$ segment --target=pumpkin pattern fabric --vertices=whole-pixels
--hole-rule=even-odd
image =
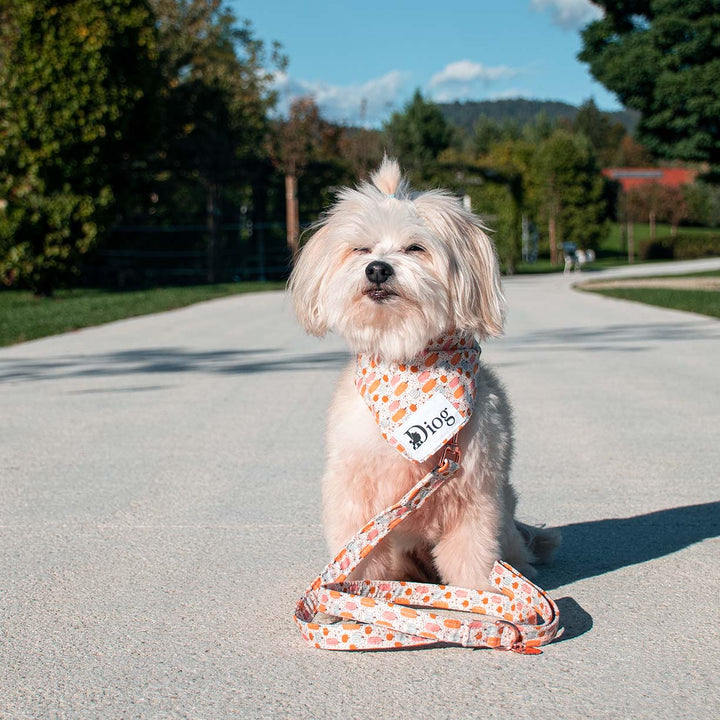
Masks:
[[[422,462],[435,453],[457,433],[469,420],[473,410],[476,390],[475,377],[478,371],[481,349],[474,340],[458,332],[440,337],[433,341],[417,356],[404,363],[387,362],[374,356],[358,355],[355,374],[355,385],[373,416],[385,440],[412,463]]]
[[[298,601],[294,617],[304,639],[316,648],[332,650],[365,650],[399,648],[442,643],[509,650],[524,654],[539,654],[539,646],[552,642],[558,632],[559,612],[555,603],[544,591],[506,563],[496,562],[489,580],[496,590],[492,592],[442,585],[373,580],[348,581],[347,577],[384,537],[420,507],[429,496],[457,472],[458,464],[449,460],[441,460],[440,464],[394,505],[386,509],[361,528],[312,583]],[[320,612],[341,618],[335,622],[320,622],[316,616]],[[469,614],[470,620],[446,614],[448,610]]]

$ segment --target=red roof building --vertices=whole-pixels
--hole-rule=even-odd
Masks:
[[[620,183],[624,191],[654,183],[669,187],[677,187],[693,183],[698,175],[698,171],[692,169],[668,167],[628,168],[619,167],[602,169],[602,174],[607,177]]]

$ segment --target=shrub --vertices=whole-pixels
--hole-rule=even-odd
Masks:
[[[660,240],[649,240],[640,244],[639,255],[642,260],[668,260],[674,258],[674,249],[672,239],[664,239]]]
[[[699,235],[684,235],[680,234],[673,239],[674,253],[674,258],[678,260],[692,259],[716,256],[720,256],[720,233],[715,234]]]
[[[681,235],[671,238],[664,238],[642,243],[640,247],[640,257],[644,260],[664,260],[668,259],[683,260],[695,259],[707,257],[720,256],[720,234]]]

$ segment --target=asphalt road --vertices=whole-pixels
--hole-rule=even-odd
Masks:
[[[321,533],[319,499],[324,413],[347,353],[338,339],[306,339],[295,325],[284,293],[239,296],[0,350],[0,719],[49,718],[635,718],[718,718],[720,556],[720,383],[720,321],[572,291],[574,277],[517,277],[505,282],[510,308],[507,337],[485,344],[483,357],[502,375],[516,410],[517,446],[514,474],[522,520],[560,526],[565,538],[559,557],[537,579],[560,604],[565,635],[538,656],[454,648],[376,653],[330,653],[305,646],[291,618],[297,596],[328,560]]]

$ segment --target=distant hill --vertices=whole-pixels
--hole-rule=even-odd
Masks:
[[[538,114],[544,113],[551,121],[567,118],[572,121],[579,111],[578,107],[563,102],[519,99],[502,99],[504,100],[455,102],[437,104],[448,122],[471,132],[479,117],[484,115],[495,121],[511,121],[523,125],[532,122]],[[632,134],[639,119],[639,114],[631,110],[604,113],[615,121],[620,123]]]

